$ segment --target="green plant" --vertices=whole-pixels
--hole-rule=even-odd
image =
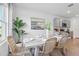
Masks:
[[[21,37],[25,32],[23,29],[23,28],[25,25],[25,24],[22,19],[21,19],[18,17],[17,16],[15,20],[14,18],[13,25],[13,30],[16,34],[17,32],[18,38],[18,43],[19,41],[21,38]]]
[[[47,21],[46,24],[46,29],[49,31],[51,31],[51,22]]]

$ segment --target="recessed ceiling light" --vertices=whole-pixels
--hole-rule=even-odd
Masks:
[[[72,12],[69,10],[66,12],[69,14]]]

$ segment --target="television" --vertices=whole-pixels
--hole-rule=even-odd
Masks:
[[[67,24],[66,23],[62,23],[62,27],[67,27]]]

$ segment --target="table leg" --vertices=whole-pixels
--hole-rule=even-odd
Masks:
[[[35,48],[34,56],[38,56],[39,49],[40,48],[36,47]]]

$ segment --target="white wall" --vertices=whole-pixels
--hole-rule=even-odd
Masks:
[[[70,19],[71,21],[71,30],[72,30],[74,35],[73,35],[75,39],[75,37],[79,37],[79,17],[74,17]]]
[[[8,47],[7,40],[3,40],[5,41],[0,42],[0,56],[8,56],[9,51],[8,53]]]
[[[27,25],[24,29],[27,31],[25,32],[32,34],[32,36],[39,36],[41,34],[45,34],[45,31],[41,30],[36,30],[38,31],[34,30],[36,31],[32,30],[31,29],[31,21],[30,17],[44,18],[46,20],[50,21],[52,25],[53,25],[53,18],[55,18],[51,15],[41,12],[36,11],[26,8],[25,8],[18,6],[13,6],[13,18],[14,20],[16,16],[20,17],[22,20],[23,18],[23,20]],[[53,30],[53,26],[52,27],[51,25],[52,30]],[[53,31],[51,32],[53,33]]]
[[[13,9],[12,4],[8,4],[8,36],[11,36],[12,34],[12,13]]]

